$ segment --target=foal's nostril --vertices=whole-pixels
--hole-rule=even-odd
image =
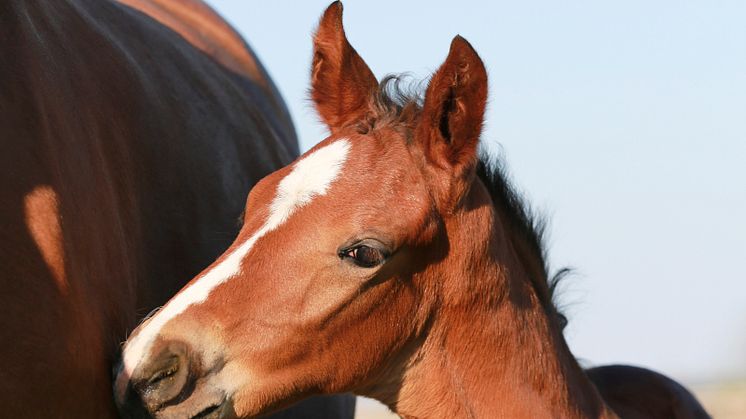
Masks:
[[[131,386],[142,405],[150,412],[154,412],[168,405],[177,403],[184,398],[190,379],[191,374],[188,348],[183,342],[163,342],[159,351],[155,352],[153,356],[146,360],[136,369],[135,374],[130,381]]]

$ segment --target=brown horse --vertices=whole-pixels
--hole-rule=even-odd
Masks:
[[[147,312],[164,302],[227,247],[238,232],[238,218],[244,207],[243,197],[257,180],[292,161],[298,152],[294,130],[284,104],[269,77],[241,38],[209,8],[195,0],[129,0],[122,4],[103,0],[0,1],[0,296],[0,416],[11,418],[103,418],[116,416],[111,393],[111,366],[125,337]],[[315,408],[320,417],[352,417],[352,397],[314,401],[297,409],[298,417],[310,417]]]
[[[341,22],[342,6],[336,2],[325,11],[314,39],[311,97],[332,134],[294,163],[262,179],[249,194],[243,228],[229,250],[132,334],[123,349],[123,362],[115,384],[115,399],[125,408],[141,404],[158,418],[255,416],[285,406],[309,395],[351,391],[378,399],[405,418],[502,417],[707,417],[688,391],[663,376],[630,367],[607,367],[584,372],[570,352],[562,335],[563,318],[552,303],[552,288],[543,256],[539,226],[499,170],[480,160],[477,151],[487,96],[487,75],[481,59],[463,37],[455,37],[445,61],[432,77],[422,101],[404,96],[389,79],[380,84],[346,39]]]

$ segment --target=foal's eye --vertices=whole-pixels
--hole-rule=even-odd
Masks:
[[[343,259],[348,259],[360,267],[371,268],[382,264],[385,260],[386,256],[382,250],[367,245],[362,244],[340,251],[339,256]]]

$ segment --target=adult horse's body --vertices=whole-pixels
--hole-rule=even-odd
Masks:
[[[111,366],[123,339],[144,315],[174,294],[184,283],[225,249],[237,232],[245,194],[258,179],[292,161],[299,151],[289,115],[271,80],[240,37],[210,9],[196,0],[127,0],[122,3],[96,0],[17,1],[0,2],[0,253],[0,417],[35,417],[103,418],[116,416],[111,396]],[[312,401],[322,417],[351,417],[350,399]],[[308,406],[295,411],[302,417],[312,417]]]
[[[230,249],[134,332],[124,347],[122,365],[115,382],[115,397],[122,408],[143,408],[164,418],[177,418],[202,410],[223,417],[251,417],[281,407],[310,394],[350,391],[377,398],[406,418],[590,417],[707,417],[703,409],[683,387],[651,371],[627,367],[605,367],[585,372],[571,354],[562,335],[564,319],[552,303],[552,287],[541,244],[541,230],[500,171],[479,160],[477,150],[487,95],[487,74],[480,58],[464,38],[455,37],[445,62],[432,77],[422,101],[390,90],[391,81],[380,83],[346,39],[341,22],[342,5],[335,3],[324,13],[314,40],[311,96],[332,134],[294,163],[262,179],[249,194],[244,228]]]

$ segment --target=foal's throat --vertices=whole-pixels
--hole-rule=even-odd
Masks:
[[[462,240],[489,244],[479,264],[461,262],[473,276],[467,281],[443,281],[441,293],[444,300],[437,308],[424,342],[405,371],[395,399],[390,404],[402,417],[425,418],[599,418],[614,417],[567,347],[558,324],[529,277],[531,269],[523,264],[509,237],[496,237],[506,230],[501,228],[490,228],[484,233],[490,237],[450,237],[455,242]],[[474,210],[460,219],[461,226],[451,226],[450,231],[468,235],[481,234],[479,229],[462,228],[466,225],[494,226],[499,221],[477,201],[472,206]],[[464,296],[460,301],[453,301],[453,295]]]
[[[416,360],[405,373],[396,399],[391,407],[404,418],[414,418],[589,418],[615,417],[606,407],[593,386],[564,346],[560,349],[550,337],[526,332],[537,327],[532,318],[515,321],[514,313],[493,313],[480,316],[471,316],[464,312],[443,313],[444,320],[451,316],[457,317],[467,327],[438,330],[436,324]],[[514,330],[506,329],[505,323],[513,322]]]

